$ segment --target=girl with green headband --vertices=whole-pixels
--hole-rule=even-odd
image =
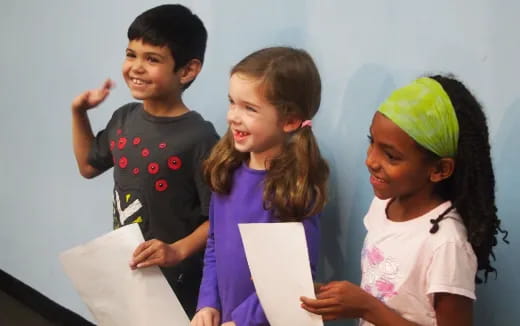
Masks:
[[[471,325],[473,302],[475,298],[476,271],[483,270],[486,281],[489,272],[494,272],[489,259],[496,244],[497,231],[503,232],[496,214],[494,180],[486,120],[480,104],[462,83],[450,77],[434,76],[429,78],[421,78],[391,94],[374,115],[370,130],[366,162],[375,197],[363,222],[368,230],[362,252],[362,277],[361,288],[347,281],[332,282],[318,288],[316,300],[302,297],[302,307],[308,311],[322,315],[325,320],[347,318],[361,318],[361,325]]]

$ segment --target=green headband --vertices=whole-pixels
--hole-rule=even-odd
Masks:
[[[438,82],[430,78],[424,77],[416,80],[410,84],[394,91],[379,107],[378,111],[383,114],[397,125],[419,144],[429,150],[441,157],[455,157],[457,151],[457,147],[459,135],[459,127],[457,118],[453,106],[449,97],[442,87]]]

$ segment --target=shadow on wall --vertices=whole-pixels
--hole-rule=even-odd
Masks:
[[[497,275],[489,274],[488,283],[477,286],[477,300],[475,304],[475,325],[481,326],[488,325],[516,325],[520,317],[517,298],[520,291],[520,283],[510,281],[517,279],[520,266],[520,260],[513,250],[517,249],[517,237],[520,232],[520,226],[518,204],[520,200],[520,178],[518,172],[518,163],[520,159],[520,138],[518,134],[518,124],[520,120],[520,98],[505,110],[502,121],[499,125],[496,135],[491,141],[492,151],[496,182],[498,216],[501,220],[501,226],[509,232],[509,245],[504,244],[501,233],[497,234],[498,244],[495,248],[496,261],[491,263],[497,270]],[[492,108],[483,108],[488,112],[492,112]]]
[[[326,281],[347,279],[356,283],[360,282],[360,253],[364,236],[363,217],[367,210],[373,195],[369,182],[364,162],[368,142],[367,137],[372,117],[378,106],[395,87],[392,77],[383,66],[372,64],[361,66],[348,82],[342,98],[341,106],[331,113],[324,113],[319,119],[329,119],[325,122],[327,129],[319,135],[320,147],[331,168],[331,173],[329,185],[329,202],[324,211],[322,222],[322,245],[319,280]]]

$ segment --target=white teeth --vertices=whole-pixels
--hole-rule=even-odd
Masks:
[[[134,84],[140,85],[144,84],[144,81],[143,81],[139,79],[133,78],[131,79]]]

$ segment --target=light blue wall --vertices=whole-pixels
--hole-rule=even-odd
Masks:
[[[497,181],[498,207],[503,224],[511,233],[509,246],[500,243],[496,251],[498,278],[479,288],[476,306],[477,325],[514,325],[520,317],[516,296],[520,293],[518,249],[520,174],[516,168],[520,155],[520,140],[516,132],[520,119],[519,73],[520,43],[518,24],[519,2],[487,0],[381,1],[288,1],[194,0],[184,2],[204,19],[210,35],[205,66],[198,80],[185,94],[186,102],[214,122],[220,132],[224,132],[228,74],[230,66],[254,49],[272,45],[290,45],[307,49],[317,60],[323,79],[323,102],[314,129],[332,168],[332,199],[323,221],[323,241],[322,278],[359,280],[359,253],[364,234],[362,218],[372,196],[364,163],[368,126],[376,106],[393,89],[422,74],[434,72],[453,72],[466,82],[485,106],[489,119]],[[132,99],[119,73],[126,44],[126,28],[138,13],[161,2],[155,1],[65,1],[26,1],[5,0],[0,3],[0,98],[2,102],[0,109],[0,206],[2,210],[0,233],[0,268],[27,283],[56,301],[89,318],[89,314],[63,273],[57,258],[61,251],[109,231],[111,227],[111,173],[90,181],[79,178],[72,153],[69,105],[74,95],[85,89],[97,86],[107,77],[113,78],[118,86],[104,105],[91,113],[94,129],[101,129],[117,106]]]

